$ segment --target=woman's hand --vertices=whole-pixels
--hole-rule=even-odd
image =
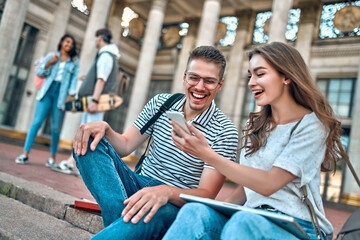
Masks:
[[[47,69],[52,65],[58,61],[58,58],[56,54],[55,54],[51,57],[53,58],[50,58],[47,62],[45,66],[45,69]]]
[[[171,123],[173,127],[172,133],[172,137],[173,141],[177,148],[198,158],[204,161],[206,157],[206,153],[210,150],[211,152],[211,149],[204,135],[193,126],[188,124],[187,125],[189,129],[192,134],[189,134],[184,131],[178,124],[172,121],[171,122]]]

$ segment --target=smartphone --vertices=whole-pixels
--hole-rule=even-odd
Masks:
[[[186,121],[182,113],[174,111],[167,111],[166,114],[169,119],[175,122],[181,126],[187,133],[191,134],[186,124]]]

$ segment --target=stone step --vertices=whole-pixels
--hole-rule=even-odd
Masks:
[[[27,209],[24,208],[24,212],[31,210],[60,221],[69,224],[72,228],[85,230],[89,234],[95,234],[103,229],[102,217],[98,214],[80,210],[73,208],[74,201],[80,199],[57,191],[47,186],[34,182],[29,181],[10,175],[6,173],[0,172],[0,195],[2,200],[3,198],[13,202],[13,206],[17,203],[21,206],[29,208]],[[18,218],[26,225],[32,222],[38,226],[33,229],[42,228],[41,222],[34,220],[31,214],[28,214],[22,217],[21,212],[16,212],[15,209],[9,209],[9,213],[5,213],[10,216],[8,220],[11,222],[11,216],[13,216],[13,222]],[[7,224],[5,228],[2,223],[2,211],[7,211],[6,207],[0,205],[0,232],[6,236],[12,236],[13,232],[6,229],[11,229],[11,224]],[[50,233],[49,237],[39,238],[25,238],[27,239],[69,239],[67,238],[53,238]],[[20,227],[18,230],[26,236],[26,232],[30,229],[24,228],[22,231]],[[17,235],[13,236],[17,239],[26,239]],[[1,236],[0,234],[0,239],[4,239]],[[13,240],[13,237],[8,238]],[[64,231],[65,227],[61,230]]]
[[[70,239],[78,240],[91,238],[94,235],[85,230],[78,228],[66,221],[60,219],[40,211],[4,195],[0,195],[0,239],[23,239],[21,240],[32,239]]]

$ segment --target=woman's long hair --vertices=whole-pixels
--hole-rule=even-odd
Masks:
[[[67,38],[71,38],[73,42],[73,46],[71,50],[68,52],[70,53],[68,53],[72,61],[73,61],[76,56],[77,56],[76,43],[76,42],[73,36],[69,34],[64,34],[66,35],[62,36],[59,42],[58,47],[58,51],[62,50],[61,49],[62,42]]]
[[[281,74],[286,76],[291,80],[291,84],[288,85],[290,93],[296,102],[307,109],[313,111],[329,132],[326,141],[326,150],[324,159],[321,166],[322,171],[336,171],[336,161],[348,158],[340,140],[342,132],[341,124],[334,116],[333,110],[327,100],[322,93],[313,80],[305,63],[299,52],[295,48],[283,43],[277,42],[272,43],[263,45],[255,48],[249,52],[249,61],[256,54],[260,55]],[[247,151],[246,155],[250,155],[254,153],[266,144],[267,137],[269,133],[275,126],[272,118],[271,105],[266,105],[258,112],[249,113],[249,120],[243,132],[242,142],[243,144],[241,148],[245,148]]]

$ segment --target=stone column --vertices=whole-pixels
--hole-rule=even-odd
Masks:
[[[207,45],[213,45],[214,43],[215,34],[220,11],[221,7],[221,0],[205,0],[202,13],[198,35],[196,46]]]
[[[175,73],[173,79],[171,92],[174,93],[180,92],[184,92],[183,80],[184,72],[186,69],[187,62],[189,55],[189,54],[193,49],[195,45],[196,38],[196,34],[198,27],[198,23],[200,22],[196,19],[197,20],[188,20],[189,26],[187,35],[183,38],[182,43],[182,47],[179,55]]]
[[[22,116],[17,118],[15,128],[17,131],[24,132],[28,131],[32,122],[36,104],[36,98],[37,90],[35,86],[35,66],[31,64],[31,67],[25,89],[20,106],[19,112]],[[46,54],[46,48],[48,44],[49,35],[47,31],[41,29],[38,34],[33,57],[34,60],[38,59]],[[28,118],[28,121],[23,120]],[[43,129],[41,128],[40,132]]]
[[[59,3],[54,14],[55,15],[52,23],[50,29],[49,27],[50,33],[49,31],[50,37],[48,42],[47,51],[47,52],[52,51],[57,51],[57,48],[60,38],[65,34],[72,7],[71,4],[71,0],[62,0],[64,1],[59,1]]]
[[[243,68],[243,63],[245,54],[244,51],[244,47],[246,44],[246,40],[249,33],[249,22],[253,12],[250,10],[242,10],[235,14],[238,16],[238,25],[234,44],[230,51],[229,60],[227,66],[227,72],[222,90],[220,105],[220,109],[234,122],[235,126],[238,126],[240,121],[244,97],[247,85],[241,82],[241,72]]]
[[[160,37],[165,12],[165,8],[167,4],[167,0],[153,0],[147,23],[143,42],[141,48],[138,66],[136,71],[133,88],[130,99],[127,116],[126,115],[125,128],[123,129],[128,129],[133,123],[138,115],[141,111],[145,103],[150,84],[153,66],[156,54],[158,44]]]
[[[123,29],[121,25],[122,20],[122,16],[125,6],[124,1],[120,0],[116,0],[118,1],[113,1],[111,6],[109,19],[108,20],[108,25],[109,29],[112,33],[113,36],[111,41],[119,47],[121,36]]]
[[[296,47],[297,49],[301,54],[306,64],[309,64],[310,58],[312,41],[314,37],[314,31],[315,25],[320,8],[320,3],[317,1],[313,1],[311,5],[309,2],[308,2],[302,6],[300,6],[301,10],[301,13],[298,33],[297,34]]]
[[[275,41],[286,42],[285,35],[286,31],[286,27],[288,23],[288,15],[293,3],[293,0],[273,0],[271,21],[269,29],[269,38],[268,43]]]
[[[13,0],[9,1],[6,1],[0,25],[0,76],[0,102],[2,102],[5,92],[5,91],[9,78],[11,67],[13,63],[17,49],[17,47],[20,37],[29,3],[29,0]]]
[[[360,133],[360,81],[359,83],[360,77],[360,64],[358,70],[357,82],[355,92],[353,111],[352,121],[350,135],[350,143],[348,151],[349,158],[359,178],[360,178],[360,137],[359,139]],[[351,205],[351,201],[355,201],[358,206],[360,199],[360,189],[358,185],[348,167],[346,167],[345,178],[343,184],[344,188],[343,189],[343,200]]]
[[[95,43],[95,33],[99,28],[104,28],[107,20],[112,0],[94,0],[91,9],[90,15],[85,34],[80,56],[80,72],[79,76],[85,75],[91,66],[95,58],[97,51]],[[66,148],[71,148],[71,143],[79,126],[81,122],[81,113],[75,113],[68,112],[65,117],[63,126],[61,134],[61,139],[60,146]],[[78,81],[78,88],[81,84],[81,81]]]
[[[57,51],[57,47],[60,39],[65,33],[67,27],[70,14],[72,8],[70,0],[60,1],[54,13],[54,18],[52,24],[48,28],[49,32],[44,30],[40,30],[38,35],[33,58],[34,60],[46,55],[47,52],[52,51]],[[17,119],[16,125],[15,129],[25,132],[28,130],[31,124],[31,121],[23,121],[23,119],[32,119],[34,112],[36,104],[36,97],[37,91],[34,83],[35,67],[31,66],[29,77],[26,84],[25,93],[22,99],[19,112],[21,112],[23,117]]]

